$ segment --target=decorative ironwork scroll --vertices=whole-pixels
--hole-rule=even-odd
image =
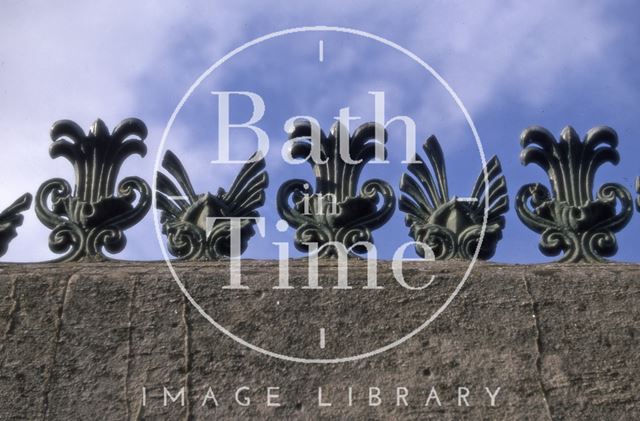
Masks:
[[[24,218],[21,213],[29,209],[32,202],[32,195],[28,193],[22,196],[6,209],[0,213],[0,257],[7,253],[9,243],[17,236],[17,228],[22,225]]]
[[[49,239],[49,248],[56,253],[67,253],[57,261],[104,260],[103,249],[112,254],[124,250],[127,241],[122,231],[139,222],[149,210],[151,203],[150,186],[139,177],[126,177],[116,186],[117,178],[122,164],[131,154],[146,155],[146,146],[143,142],[147,135],[146,125],[140,120],[131,118],[123,121],[110,133],[102,120],[96,120],[86,135],[80,126],[69,120],[58,121],[52,126],[51,135],[53,143],[50,147],[51,158],[64,157],[73,164],[75,172],[75,186],[73,190],[67,181],[59,178],[51,179],[41,185],[36,196],[36,213],[43,224],[52,230]]]
[[[157,207],[162,211],[161,218],[163,233],[168,237],[168,249],[171,254],[183,260],[216,260],[231,257],[231,218],[240,218],[240,253],[244,252],[248,245],[249,239],[255,234],[254,225],[259,214],[256,210],[265,203],[265,190],[268,185],[268,174],[264,171],[265,159],[255,155],[244,165],[228,192],[221,188],[216,195],[210,193],[196,194],[185,168],[173,152],[167,151],[163,160],[163,166],[176,181],[175,183],[160,171],[157,175]]]
[[[640,175],[636,180],[636,192],[638,195],[637,199],[636,204],[638,211],[640,211]]]
[[[318,244],[320,257],[338,257],[338,251],[335,246],[328,243],[341,243],[353,256],[368,251],[362,242],[373,243],[372,231],[385,224],[391,217],[395,209],[395,195],[391,186],[383,180],[371,179],[364,183],[358,192],[359,177],[366,163],[374,159],[376,148],[384,147],[387,140],[387,133],[383,128],[379,128],[385,139],[375,140],[376,124],[366,123],[357,128],[352,135],[338,122],[333,125],[328,136],[318,128],[319,136],[320,159],[312,159],[313,146],[312,135],[314,131],[308,121],[298,120],[289,138],[291,145],[291,157],[295,159],[303,159],[311,164],[316,180],[315,192],[304,179],[295,179],[284,183],[279,189],[277,202],[279,215],[296,229],[294,244],[300,251],[309,251],[309,243]],[[350,160],[343,159],[340,152],[342,142],[347,142]]]
[[[410,229],[410,236],[417,242],[428,245],[437,260],[460,259],[471,260],[475,254],[481,237],[487,201],[485,195],[487,183],[489,208],[486,228],[481,246],[477,257],[486,260],[493,256],[505,225],[504,213],[508,210],[509,204],[505,177],[503,176],[500,161],[495,156],[488,161],[486,169],[481,171],[474,186],[470,197],[463,199],[449,196],[447,176],[444,156],[440,144],[435,136],[430,136],[422,147],[432,167],[432,172],[419,154],[414,159],[415,163],[408,164],[408,169],[413,177],[406,173],[401,177],[400,190],[404,193],[399,202],[399,209],[406,213],[405,222]],[[417,244],[416,251],[420,256],[425,257],[425,249]]]
[[[539,247],[543,254],[553,256],[564,253],[559,262],[601,262],[617,252],[616,234],[629,222],[633,211],[633,200],[628,190],[619,184],[607,183],[600,187],[596,199],[593,198],[594,178],[597,169],[607,161],[617,166],[620,156],[617,150],[618,138],[616,132],[608,127],[597,127],[590,130],[582,142],[572,126],[564,128],[558,142],[547,129],[535,126],[525,130],[521,136],[522,153],[521,160],[524,165],[534,163],[542,167],[548,174],[553,194],[543,185],[536,183],[523,186],[516,196],[516,212],[527,227],[542,235]]]

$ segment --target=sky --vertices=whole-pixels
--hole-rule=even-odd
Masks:
[[[64,6],[23,1],[3,1],[0,16],[0,209],[26,192],[34,193],[43,181],[59,176],[73,181],[72,167],[66,160],[49,158],[49,127],[59,119],[72,119],[86,130],[96,118],[102,118],[110,129],[129,116],[142,119],[149,128],[147,157],[130,157],[119,176],[138,175],[151,183],[157,156],[170,148],[182,159],[199,193],[229,187],[240,166],[210,164],[217,156],[217,99],[210,91],[252,91],[265,100],[266,112],[259,124],[270,136],[267,166],[271,180],[262,214],[267,218],[267,238],[254,238],[245,256],[255,258],[277,258],[274,241],[292,241],[293,232],[277,233],[275,197],[279,185],[291,178],[313,179],[309,165],[291,166],[283,162],[279,152],[286,138],[283,123],[293,115],[313,115],[327,132],[343,106],[362,118],[353,125],[373,119],[373,91],[385,91],[387,116],[408,115],[416,121],[418,147],[432,134],[438,137],[446,155],[451,195],[467,196],[482,167],[475,140],[458,107],[443,87],[417,64],[388,46],[354,35],[324,32],[299,33],[269,40],[232,57],[202,82],[177,116],[164,148],[159,148],[164,130],[177,105],[197,78],[227,53],[257,37],[295,27],[320,25],[352,28],[381,36],[415,53],[445,79],[466,107],[477,128],[487,159],[496,154],[501,160],[512,204],[494,262],[535,263],[554,260],[538,252],[539,235],[525,228],[513,210],[513,196],[523,184],[549,181],[540,167],[520,165],[520,132],[531,125],[542,125],[558,136],[564,126],[572,125],[582,137],[592,126],[611,125],[619,135],[620,166],[605,165],[596,175],[596,187],[605,182],[619,182],[632,191],[635,177],[640,174],[640,129],[637,123],[640,99],[639,6],[631,1],[510,1],[304,2],[235,1],[231,2],[66,2]],[[48,232],[31,209],[3,261],[41,261],[56,257],[48,248]],[[396,189],[404,168],[404,135],[400,124],[389,126],[389,166],[368,165],[359,181],[382,177]],[[151,213],[141,223],[126,232],[128,245],[118,258],[140,260],[162,259]],[[411,239],[398,210],[388,224],[372,234],[383,258],[390,258],[397,247]],[[638,261],[640,241],[640,215],[636,212],[629,225],[617,235],[620,249],[615,260]],[[232,131],[232,157],[247,158],[257,144],[250,131]],[[252,110],[242,98],[232,102],[232,120],[246,121]],[[319,41],[323,43],[323,61],[318,58]]]

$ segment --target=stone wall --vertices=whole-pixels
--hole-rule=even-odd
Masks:
[[[640,265],[507,265],[479,263],[456,298],[433,323],[398,347],[366,359],[338,364],[307,364],[285,361],[248,349],[216,329],[186,300],[164,263],[108,263],[94,264],[54,264],[0,265],[0,419],[223,419],[255,417],[277,419],[339,418],[492,419],[640,419],[640,357]],[[243,280],[249,290],[221,289],[229,280],[227,263],[182,263],[175,266],[188,291],[209,315],[231,332],[271,351],[303,358],[335,358],[371,351],[411,332],[444,303],[468,266],[463,263],[409,263],[404,271],[408,285],[416,285],[435,275],[435,283],[424,290],[409,292],[392,279],[388,263],[379,263],[378,290],[365,290],[366,268],[363,262],[350,263],[349,280],[352,290],[337,290],[334,263],[320,263],[321,290],[301,290],[307,279],[307,262],[290,261],[291,290],[273,290],[278,281],[278,262],[244,261]],[[380,389],[381,406],[369,405],[369,387]],[[271,390],[279,407],[267,407],[267,387],[279,387]],[[468,406],[458,400],[459,387],[469,388]],[[250,406],[238,405],[234,393],[241,387],[240,398],[251,397]],[[319,328],[327,329],[324,349],[317,346]],[[164,387],[178,400],[164,405]],[[485,387],[493,392],[500,387],[493,407]],[[397,393],[406,394],[407,406],[397,404]],[[428,396],[434,389],[442,406]],[[184,407],[177,393],[185,387]],[[352,407],[348,402],[348,387],[352,387]],[[210,386],[219,407],[207,394]],[[318,404],[319,387],[322,394],[323,407]]]

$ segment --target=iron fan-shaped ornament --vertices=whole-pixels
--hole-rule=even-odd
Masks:
[[[185,168],[173,152],[167,151],[163,160],[163,167],[173,178],[175,182],[159,171],[157,175],[157,206],[161,211],[161,221],[164,233],[168,239],[168,249],[171,254],[182,260],[216,260],[229,257],[231,253],[231,222],[227,218],[256,218],[260,215],[256,210],[265,203],[265,190],[268,185],[268,174],[264,171],[265,165],[264,159],[255,154],[243,167],[228,192],[221,188],[216,195],[210,193],[196,194]],[[254,226],[256,222],[251,219],[242,219],[240,230],[240,251],[244,252],[248,246],[249,239],[255,234]]]
[[[485,194],[488,182],[488,198],[487,225],[478,255],[480,259],[489,259],[494,255],[498,242],[502,237],[502,231],[505,225],[504,213],[508,210],[507,188],[499,160],[495,156],[488,161],[486,169],[480,172],[470,197],[464,200],[449,196],[447,176],[444,156],[440,144],[435,136],[430,136],[422,147],[431,165],[432,171],[418,154],[414,159],[415,163],[408,164],[409,174],[403,174],[400,184],[400,190],[404,193],[400,199],[399,209],[406,213],[405,222],[410,229],[410,236],[417,242],[428,245],[437,260],[460,259],[472,259],[476,252],[482,232],[487,202]],[[425,250],[417,244],[416,251],[420,256],[425,257]]]
[[[640,175],[636,180],[636,192],[638,195],[636,202],[636,205],[639,212],[640,210]]]
[[[608,127],[597,127],[590,130],[582,142],[573,127],[565,127],[558,142],[549,131],[541,127],[534,126],[527,129],[521,134],[521,160],[524,165],[535,163],[547,172],[553,193],[539,183],[523,185],[516,198],[517,214],[526,226],[542,235],[539,247],[544,255],[555,256],[564,253],[559,262],[601,262],[617,252],[616,234],[629,222],[633,211],[633,200],[628,190],[619,184],[608,183],[601,186],[595,199],[593,195],[595,173],[600,166],[607,162],[617,165],[619,161],[619,154],[617,150],[618,138],[616,132]]]
[[[9,243],[17,236],[17,228],[22,225],[24,217],[20,214],[30,208],[32,200],[32,195],[27,193],[22,196],[6,209],[0,213],[0,257],[7,253]]]
[[[145,157],[147,149],[143,142],[147,135],[146,125],[140,120],[132,118],[122,121],[110,134],[103,121],[98,119],[86,135],[80,126],[68,119],[55,122],[50,132],[53,143],[50,147],[51,158],[64,157],[73,164],[75,172],[75,185],[73,189],[66,180],[58,178],[52,179],[41,185],[36,196],[36,213],[43,224],[52,230],[49,239],[49,248],[56,253],[67,253],[57,261],[104,260],[103,249],[113,254],[122,251],[127,243],[123,231],[139,222],[149,210],[151,203],[151,193],[148,184],[139,177],[127,177],[117,184],[117,178],[123,162],[134,153]]]
[[[390,185],[383,180],[371,179],[364,183],[358,192],[359,177],[365,165],[375,157],[376,147],[384,146],[387,140],[387,135],[383,128],[384,139],[376,140],[376,124],[366,123],[357,128],[352,135],[338,121],[333,125],[328,136],[322,130],[318,130],[320,135],[320,160],[312,160],[312,126],[307,120],[298,120],[289,138],[291,142],[291,156],[296,159],[306,159],[312,167],[316,180],[315,191],[305,180],[299,179],[290,180],[282,185],[278,192],[278,212],[283,219],[296,229],[294,244],[296,248],[302,251],[309,251],[309,243],[318,244],[320,257],[338,257],[338,249],[329,243],[340,243],[353,255],[366,252],[367,248],[357,243],[364,242],[373,243],[372,230],[381,227],[389,220],[395,209],[395,195]],[[342,158],[340,152],[341,142],[348,142],[351,162]]]

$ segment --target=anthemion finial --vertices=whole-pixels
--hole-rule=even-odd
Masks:
[[[617,250],[616,232],[620,231],[630,220],[633,210],[633,201],[628,190],[617,183],[608,183],[601,186],[595,200],[593,194],[595,172],[602,164],[609,162],[615,165],[620,161],[617,149],[618,139],[616,132],[608,127],[597,127],[590,130],[582,142],[573,128],[566,126],[557,142],[552,133],[541,127],[534,126],[525,130],[521,136],[522,153],[521,160],[524,165],[535,163],[547,172],[553,194],[543,185],[536,183],[523,186],[516,196],[516,212],[527,227],[542,235],[539,248],[545,255],[554,256],[564,253],[560,262],[600,262],[615,254]]]
[[[506,183],[498,158],[494,157],[490,159],[485,170],[480,172],[470,197],[462,199],[449,196],[447,176],[443,152],[436,137],[431,135],[423,145],[423,149],[432,167],[432,172],[419,154],[414,158],[415,162],[408,165],[409,174],[403,174],[399,189],[404,193],[400,199],[399,209],[406,213],[405,222],[410,229],[410,236],[417,242],[425,244],[431,249],[436,260],[459,259],[471,260],[474,256],[481,236],[487,202],[485,194],[487,184],[489,202],[487,224],[482,243],[477,255],[481,259],[489,259],[494,255],[498,242],[502,237],[502,231],[505,225],[504,213],[509,209]],[[416,252],[423,257],[427,254],[421,245],[416,245]]]
[[[139,222],[149,210],[151,203],[151,193],[148,184],[139,177],[128,177],[116,184],[121,165],[132,154],[145,155],[147,149],[143,142],[147,134],[146,125],[140,120],[131,118],[123,121],[110,133],[103,121],[97,120],[86,135],[78,124],[68,120],[57,121],[52,127],[50,154],[52,158],[64,157],[73,164],[75,172],[75,186],[73,190],[66,180],[57,178],[48,181],[41,185],[36,196],[36,213],[42,223],[52,230],[49,241],[51,251],[66,254],[57,261],[100,260],[106,259],[103,252],[116,253],[124,249],[127,240],[122,231]]]
[[[22,196],[6,209],[0,213],[0,256],[6,254],[10,241],[14,239],[17,235],[17,228],[22,225],[24,217],[20,214],[30,208],[32,201],[32,195],[27,193]]]
[[[310,251],[309,244],[314,243],[319,247],[318,253],[319,257],[337,257],[339,251],[332,243],[342,244],[353,255],[366,252],[367,248],[363,243],[373,243],[372,230],[384,225],[391,217],[395,209],[395,196],[392,188],[387,182],[377,179],[368,180],[358,189],[359,178],[364,166],[376,156],[376,150],[382,147],[386,156],[384,147],[387,137],[386,131],[379,127],[379,132],[384,134],[384,139],[376,140],[376,124],[366,123],[357,128],[352,135],[338,121],[333,125],[328,136],[318,127],[320,159],[313,159],[313,142],[314,130],[307,120],[297,120],[290,136],[292,158],[305,160],[311,164],[316,179],[315,190],[304,180],[296,179],[283,183],[278,192],[278,212],[285,221],[296,229],[295,246],[302,251]],[[343,159],[344,153],[348,146],[349,159]]]
[[[259,215],[257,209],[265,203],[265,190],[268,185],[268,174],[264,171],[265,159],[256,154],[243,167],[229,190],[220,189],[216,195],[210,193],[196,194],[184,166],[173,152],[167,150],[163,162],[163,167],[175,180],[175,182],[159,171],[157,175],[157,206],[161,211],[161,221],[163,232],[168,237],[168,249],[171,254],[183,260],[215,260],[230,257],[232,253],[231,246],[231,218],[240,218],[240,253],[245,252],[249,240],[255,233],[254,226]]]

